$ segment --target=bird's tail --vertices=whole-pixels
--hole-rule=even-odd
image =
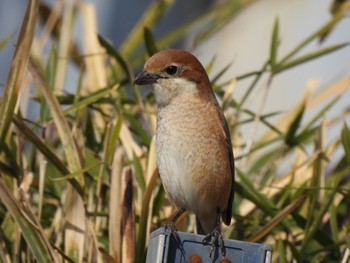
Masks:
[[[207,234],[204,230],[197,216],[196,219],[196,224],[197,234],[201,235],[205,235]]]

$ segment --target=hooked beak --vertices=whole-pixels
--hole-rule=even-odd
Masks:
[[[134,84],[141,85],[146,85],[155,83],[158,80],[159,76],[152,74],[151,74],[146,71],[142,71],[135,77]]]

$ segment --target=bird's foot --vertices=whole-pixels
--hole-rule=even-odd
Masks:
[[[175,225],[176,221],[185,211],[183,208],[179,210],[172,219],[170,223],[165,225],[165,229],[169,229],[170,232],[173,237],[178,244],[182,244],[181,243],[180,239],[177,233],[177,230]]]
[[[165,229],[170,231],[170,232],[171,235],[179,246],[181,243],[181,241],[176,229],[175,222],[171,221],[170,223],[165,225]]]
[[[216,247],[220,246],[221,251],[221,255],[224,257],[226,253],[223,237],[222,237],[220,225],[217,225],[213,230],[213,231],[206,235],[202,241],[203,245],[205,243],[209,243],[211,244],[210,257],[211,258],[214,256]]]

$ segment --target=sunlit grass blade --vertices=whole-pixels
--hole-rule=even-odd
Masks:
[[[1,152],[7,135],[11,124],[11,120],[15,109],[24,77],[26,66],[28,61],[31,44],[33,39],[37,15],[39,3],[40,2],[36,0],[32,0],[27,2],[28,3],[24,18],[23,19],[21,28],[17,42],[15,52],[12,61],[9,74],[8,76],[8,80],[0,106],[0,152]]]
[[[33,78],[45,99],[48,105],[59,135],[66,157],[66,162],[67,160],[69,170],[73,173],[81,171],[82,167],[80,157],[83,155],[79,153],[77,145],[69,127],[67,120],[64,116],[63,112],[56,97],[54,96],[53,91],[42,74],[32,60],[30,60],[28,66],[30,72]],[[69,184],[66,191],[66,201],[65,206],[66,220],[71,224],[77,227],[79,226],[79,231],[67,225],[65,228],[65,252],[75,260],[81,260],[84,256],[84,245],[86,237],[84,233],[86,229],[85,212],[83,197]],[[82,187],[85,185],[84,175],[82,173],[76,177]]]
[[[70,174],[66,175],[62,177],[48,177],[53,181],[63,181],[74,178],[81,176],[81,174],[82,174],[102,165],[104,164],[100,162],[96,163],[95,163],[88,166],[83,169]]]
[[[121,183],[123,175],[122,173],[123,169],[122,164],[123,155],[123,151],[121,147],[115,148],[113,159],[111,164],[111,168],[110,191],[110,196],[108,204],[109,210],[109,220],[108,224],[109,230],[109,254],[113,257],[116,262],[120,262],[122,255],[122,235],[121,230],[122,212],[121,214],[122,206],[122,189]]]
[[[81,165],[77,148],[74,140],[71,134],[71,131],[58,102],[47,82],[43,76],[35,65],[31,60],[29,63],[29,69],[40,90],[45,98],[48,105],[50,109],[53,119],[55,123],[66,154],[69,169],[73,172],[81,170]],[[82,175],[78,179],[81,184],[84,185],[84,179]]]
[[[275,227],[285,218],[289,215],[296,209],[305,201],[306,197],[307,196],[301,196],[299,198],[279,212],[276,216],[269,221],[269,223],[262,228],[251,236],[248,241],[251,242],[256,242],[263,238],[265,236]]]

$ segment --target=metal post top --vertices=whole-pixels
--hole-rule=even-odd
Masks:
[[[268,245],[228,239],[224,239],[225,252],[225,256],[221,255],[220,247],[217,246],[212,257],[210,257],[211,245],[210,243],[202,243],[204,236],[191,233],[180,232],[176,232],[176,239],[172,232],[167,228],[162,227],[151,233],[147,254],[146,262],[149,263],[157,262],[161,263],[182,262],[223,262],[227,263],[231,262],[238,263],[270,263],[272,255],[272,247]]]

